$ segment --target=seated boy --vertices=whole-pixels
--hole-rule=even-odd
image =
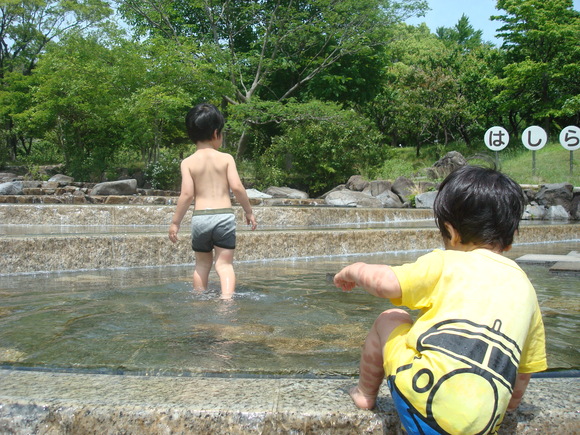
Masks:
[[[500,255],[510,248],[524,208],[523,191],[513,180],[493,170],[470,166],[465,166],[453,172],[442,183],[434,205],[435,218],[443,238],[445,250],[436,250],[421,257],[414,263],[395,267],[357,263],[346,267],[336,275],[334,281],[337,286],[347,291],[357,286],[376,296],[390,299],[392,303],[421,311],[415,323],[407,312],[396,308],[385,311],[377,318],[366,339],[362,352],[358,385],[351,389],[350,394],[356,406],[363,409],[374,408],[380,385],[385,376],[403,426],[409,434],[484,434],[497,432],[507,410],[514,410],[520,403],[532,373],[547,369],[544,329],[535,291],[527,276],[515,262]]]
[[[222,298],[227,299],[233,295],[236,283],[233,262],[236,238],[235,229],[235,220],[230,197],[230,189],[244,210],[246,221],[254,231],[257,225],[247,194],[238,174],[235,162],[232,155],[218,151],[222,144],[222,130],[226,120],[216,107],[210,104],[199,104],[190,110],[186,117],[186,126],[189,138],[196,144],[196,151],[181,162],[182,181],[180,194],[169,231],[169,239],[175,243],[181,222],[191,203],[195,201],[192,222],[192,248],[195,252],[195,267],[193,279],[194,290],[207,290],[208,278],[215,257],[215,269],[220,279]]]

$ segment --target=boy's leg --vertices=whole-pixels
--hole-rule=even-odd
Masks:
[[[234,294],[236,282],[234,269],[233,266],[234,250],[230,249],[220,248],[216,246],[215,249],[216,258],[215,263],[215,269],[220,279],[222,298],[229,299]]]
[[[406,323],[413,324],[412,320],[409,314],[403,310],[399,309],[392,309],[381,313],[374,323],[366,338],[361,355],[360,370],[358,385],[350,390],[350,394],[356,406],[362,409],[372,409],[375,405],[380,386],[385,376],[383,365],[383,350],[388,338],[395,328],[402,324]]]
[[[213,252],[199,252],[195,251],[195,267],[193,277],[193,284],[194,290],[206,290],[208,285],[208,281],[209,275],[213,261]]]

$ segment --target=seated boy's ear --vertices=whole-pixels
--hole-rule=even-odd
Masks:
[[[503,249],[503,252],[507,252],[511,250],[512,246],[511,244],[507,246]]]
[[[458,232],[450,223],[446,222],[444,224],[447,230],[450,235],[449,244],[451,247],[455,247],[461,244],[461,237]]]

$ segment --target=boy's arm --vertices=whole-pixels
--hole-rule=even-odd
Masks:
[[[341,270],[334,278],[334,282],[336,286],[346,291],[350,291],[357,286],[361,287],[370,294],[383,298],[394,299],[402,297],[400,284],[396,276],[391,267],[384,265],[371,265],[364,263],[354,263]]]
[[[231,159],[228,165],[227,176],[229,186],[237,200],[239,202],[245,213],[246,220],[247,224],[251,225],[251,229],[255,230],[257,226],[257,222],[254,215],[247,193],[239,176],[234,159],[230,155]]]
[[[177,234],[179,230],[182,219],[192,203],[194,196],[194,184],[188,167],[182,160],[181,167],[181,171],[182,179],[180,196],[179,196],[176,209],[173,216],[169,231],[169,237],[172,242],[176,243],[178,239]]]
[[[514,389],[509,403],[506,411],[513,411],[517,408],[521,401],[525,392],[531,377],[531,373],[518,373],[516,379]]]

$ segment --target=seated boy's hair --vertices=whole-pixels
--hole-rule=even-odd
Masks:
[[[450,240],[451,236],[444,224],[448,223],[455,228],[459,235],[463,244],[473,243],[477,245],[489,245],[496,249],[505,250],[513,241],[514,234],[517,230],[524,211],[525,201],[523,192],[520,186],[507,176],[495,170],[473,166],[464,166],[452,172],[441,184],[433,206],[437,225],[443,237]]]
[[[201,103],[192,108],[187,114],[185,119],[187,132],[188,135],[191,140],[196,143],[200,141],[208,141],[212,139],[213,135],[216,130],[220,135],[225,123],[225,120],[222,114],[214,105],[206,103]]]

